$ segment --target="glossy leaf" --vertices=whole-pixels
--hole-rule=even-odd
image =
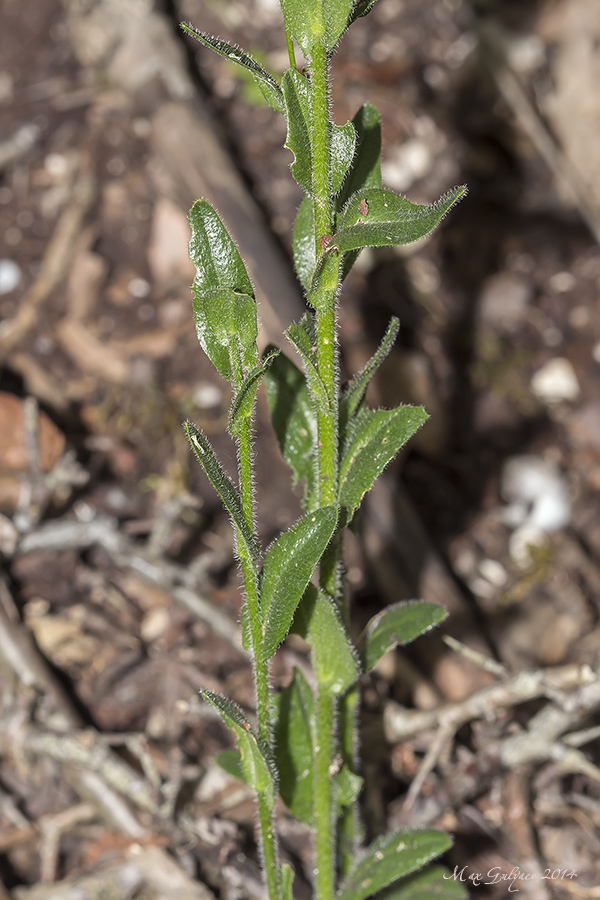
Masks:
[[[437,865],[433,865],[400,880],[378,894],[377,900],[468,900],[468,894],[464,884],[444,867]]]
[[[281,88],[275,79],[254,59],[242,49],[223,40],[200,31],[188,23],[179,23],[182,30],[227,60],[238,65],[250,73],[253,77],[265,100],[272,108],[281,113],[285,113],[285,106]]]
[[[229,289],[237,293],[254,297],[253,288],[238,250],[216,212],[207,201],[199,200],[194,203],[190,212],[189,219],[192,235],[189,245],[189,254],[196,267],[195,290],[207,292],[224,289]]]
[[[345,252],[373,246],[389,246],[404,245],[417,240],[431,233],[445,215],[466,194],[466,186],[459,186],[448,192],[432,205],[419,205],[413,204],[405,198],[386,190],[370,189],[359,191],[351,197],[338,218],[338,231],[332,238],[329,249],[337,248],[341,252]]]
[[[265,376],[265,382],[271,418],[282,455],[292,469],[295,484],[301,479],[305,480],[304,503],[305,508],[311,509],[316,486],[316,469],[315,456],[317,444],[317,425],[314,404],[307,387],[304,375],[290,359],[282,354],[276,358]],[[270,346],[266,352],[270,352]]]
[[[291,150],[295,158],[290,167],[293,176],[308,194],[312,194],[312,112],[311,85],[307,78],[294,69],[289,69],[285,74],[283,80],[283,92],[286,105],[288,124],[286,147]],[[354,156],[356,140],[356,132],[352,123],[348,121],[341,127],[330,122],[332,192],[337,195],[343,183]]]
[[[340,402],[340,427],[342,434],[347,424],[355,415],[361,407],[369,384],[374,374],[392,349],[400,328],[400,320],[393,316],[378,349],[364,367],[353,379],[343,393]]]
[[[340,473],[340,488],[339,499],[340,505],[348,507],[351,514],[360,504],[364,496],[371,488],[376,479],[395,456],[398,451],[424,423],[429,418],[424,409],[407,405],[391,410],[361,410],[347,429],[348,435],[344,445]]]
[[[251,418],[257,389],[264,374],[279,354],[279,350],[274,350],[263,358],[262,362],[251,371],[246,377],[234,400],[229,419],[228,431],[234,436],[239,434],[244,422]]]
[[[379,838],[368,847],[364,855],[348,876],[337,895],[337,900],[365,900],[399,879],[419,869],[424,865],[447,850],[452,842],[449,835],[433,830],[399,832]]]
[[[199,342],[219,372],[231,382],[236,379],[236,368],[252,369],[258,361],[256,339],[258,327],[256,306],[252,285],[238,251],[215,210],[206,201],[200,200],[194,204],[190,213],[192,236],[189,246],[190,256],[197,268],[193,286],[194,296],[194,316]]]
[[[202,690],[200,694],[217,709],[226,724],[236,732],[240,754],[240,760],[244,779],[256,792],[264,795],[270,805],[274,805],[276,793],[278,786],[277,770],[267,748],[256,734],[238,706],[226,697],[209,691]]]
[[[221,499],[233,522],[238,540],[242,540],[250,557],[257,560],[260,554],[260,546],[257,539],[252,533],[247,525],[237,491],[233,484],[220,465],[210,444],[201,431],[189,421],[183,424],[189,440],[196,456]]]
[[[305,290],[309,290],[316,266],[316,249],[314,207],[312,198],[307,195],[303,200],[298,211],[295,222],[293,238],[293,253],[296,272]]]
[[[238,372],[255,368],[258,360],[258,350],[256,342],[258,331],[257,309],[255,300],[247,295],[237,293],[230,289],[223,289],[208,292],[196,289],[194,284],[194,316],[198,340],[218,372],[234,384],[238,378]]]
[[[327,689],[334,695],[342,695],[357,679],[361,673],[356,653],[349,639],[334,602],[330,597],[310,583],[298,610],[293,629],[307,639],[311,649],[312,664],[318,682],[321,687]]]
[[[330,398],[318,370],[316,356],[316,346],[312,342],[303,324],[307,318],[306,314],[301,323],[294,323],[288,328],[286,335],[288,339],[296,349],[302,358],[305,368],[307,381],[310,393],[316,408],[332,416],[332,406]]]
[[[347,26],[353,5],[353,0],[281,0],[281,5],[286,25],[298,43],[306,57],[310,59],[311,53],[316,41],[320,41],[323,23],[325,27],[324,37],[327,50],[332,51]]]
[[[315,718],[313,693],[305,677],[296,667],[293,679],[289,686],[275,698],[276,718],[274,725],[275,748],[275,759],[280,778],[280,794],[287,807],[294,816],[309,826],[313,825],[313,793],[314,786],[313,759],[313,749],[315,741]]]
[[[449,615],[444,608],[431,602],[415,600],[399,602],[387,608],[372,618],[365,629],[364,636],[358,648],[364,670],[369,672],[385,654],[389,650],[398,645],[405,645],[443,621]]]
[[[263,618],[263,650],[265,659],[269,659],[289,631],[295,612],[307,585],[333,534],[337,521],[337,508],[327,506],[308,513],[273,543],[266,554],[260,577],[261,610]]]

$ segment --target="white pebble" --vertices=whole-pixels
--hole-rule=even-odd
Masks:
[[[0,294],[5,294],[9,293],[17,287],[21,279],[21,269],[13,260],[7,259],[0,259]]]
[[[580,393],[580,386],[574,369],[568,358],[558,357],[549,361],[534,374],[531,380],[531,387],[535,395],[544,402],[550,404],[576,400]]]
[[[504,520],[511,528],[526,527],[542,533],[549,533],[563,528],[569,523],[571,515],[571,506],[567,482],[557,466],[543,458],[531,455],[510,457],[504,465],[501,476],[501,494],[510,505],[504,510]]]

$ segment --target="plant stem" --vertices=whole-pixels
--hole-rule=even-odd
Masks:
[[[320,505],[337,505],[338,485],[338,429],[339,413],[336,302],[340,279],[338,255],[331,253],[325,261],[325,269],[318,294],[308,298],[316,311],[318,370],[329,397],[329,409],[317,411],[319,495]],[[332,900],[335,888],[336,868],[335,860],[336,850],[335,782],[330,771],[334,757],[337,701],[327,686],[319,685],[316,707],[316,734],[314,784],[315,866],[315,900]],[[322,36],[315,38],[312,48],[311,63],[313,106],[312,110],[313,194],[317,258],[322,254],[321,237],[331,234],[333,224],[333,211],[329,109],[328,54],[323,38],[326,24],[322,21]],[[322,588],[337,593],[341,541],[334,539],[321,562],[320,575]]]
[[[316,734],[314,783],[314,821],[316,837],[315,880],[315,900],[332,900],[335,886],[335,850],[336,846],[333,781],[330,769],[334,753],[334,744],[336,709],[336,699],[327,686],[319,685],[316,712]]]
[[[264,875],[266,882],[269,896],[269,900],[278,900],[281,896],[281,877],[279,857],[277,852],[276,829],[273,812],[264,795],[259,793],[258,800],[264,871]]]
[[[256,565],[244,549],[240,554],[251,634],[257,704],[258,734],[268,749],[272,748],[272,737],[268,672],[268,664],[264,657],[262,642],[262,619]],[[274,821],[274,811],[264,794],[258,793],[258,800],[261,840],[265,876],[270,900],[279,900],[281,893],[281,878],[277,844],[277,832]],[[239,481],[243,514],[250,530],[254,532],[254,509],[251,443],[251,418],[242,425],[238,439]]]

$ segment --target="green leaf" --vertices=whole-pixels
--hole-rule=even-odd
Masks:
[[[250,530],[246,522],[238,494],[233,484],[220,465],[210,444],[201,431],[188,421],[183,425],[196,456],[221,499],[233,522],[236,535],[238,539],[243,541],[248,554],[253,560],[258,560],[260,553],[260,546],[257,538]]]
[[[308,513],[272,544],[266,555],[260,577],[261,610],[263,618],[263,650],[265,659],[269,659],[289,631],[296,610],[314,570],[325,550],[335,530],[337,521],[337,508],[328,506]]]
[[[312,130],[311,126],[312,118],[310,98],[310,85],[307,79],[295,69],[289,69],[284,75],[282,84],[284,97],[286,106],[288,127],[285,147],[293,152],[295,158],[290,167],[292,174],[296,180],[308,194],[312,192],[312,153],[311,138]]]
[[[326,594],[310,583],[297,612],[293,629],[307,639],[311,648],[313,668],[319,685],[335,695],[342,695],[357,679],[361,673],[356,653],[350,641],[333,600]]]
[[[391,246],[408,244],[429,234],[447,213],[467,192],[464,185],[452,189],[431,205],[417,205],[392,192],[373,188],[358,192],[351,197],[338,218],[338,231],[332,238],[327,250],[338,249],[340,253],[372,246]]]
[[[281,0],[281,5],[286,25],[298,43],[306,57],[310,59],[313,47],[324,38],[327,50],[332,51],[340,37],[346,29],[353,5],[353,0]],[[326,30],[323,36],[323,26]]]
[[[336,203],[337,209],[341,210],[355,192],[373,188],[382,189],[381,158],[381,118],[377,109],[373,104],[366,102],[358,110],[352,121],[356,134],[356,145],[351,168]]]
[[[368,847],[365,854],[351,872],[338,893],[337,900],[365,900],[398,879],[415,871],[448,849],[452,843],[451,838],[442,832],[431,830],[397,832],[380,838]]]
[[[307,195],[303,200],[298,211],[295,222],[293,238],[293,253],[296,272],[305,290],[309,290],[316,265],[316,248],[314,206],[312,198]]]
[[[398,645],[404,645],[410,642],[444,620],[448,614],[444,608],[431,602],[415,600],[399,602],[385,609],[371,619],[365,630],[363,639],[359,645],[359,652],[364,671],[370,671],[385,654],[389,650]]]
[[[280,776],[280,794],[287,807],[295,817],[309,826],[313,825],[313,801],[315,724],[314,699],[312,691],[305,677],[299,669],[295,668],[293,679],[289,686],[275,698],[276,716],[274,727],[276,765]]]
[[[305,314],[301,323],[292,323],[286,332],[286,336],[290,342],[296,349],[302,358],[305,368],[308,387],[316,408],[327,414],[332,414],[332,405],[330,397],[318,371],[316,356],[316,344],[312,343],[305,326],[310,314]]]
[[[309,81],[295,69],[288,69],[283,78],[283,92],[287,110],[288,128],[285,146],[293,152],[295,158],[290,167],[293,176],[308,194],[312,194],[312,136],[313,132],[312,113],[312,87]],[[348,121],[342,127],[330,122],[332,192],[337,195],[343,183],[354,156],[356,140],[356,132],[352,123]]]
[[[198,291],[210,291],[229,289],[237,293],[254,297],[253,288],[238,250],[216,212],[207,201],[197,200],[192,207],[189,218],[192,235],[189,245],[189,254],[197,269],[194,285]]]
[[[348,507],[351,515],[358,508],[364,496],[371,488],[376,479],[395,456],[398,451],[429,417],[424,409],[407,405],[391,410],[361,410],[349,426],[340,469],[340,488],[339,499],[340,505]]]
[[[193,286],[194,298],[194,316],[199,342],[219,372],[230,381],[236,380],[236,372],[241,366],[251,370],[259,360],[256,339],[258,327],[256,305],[252,286],[239,252],[214,209],[206,201],[200,200],[194,204],[190,213],[192,236],[189,246],[190,256],[197,268]]]
[[[264,356],[263,361],[250,372],[246,377],[234,400],[229,419],[228,429],[231,435],[239,435],[244,421],[251,418],[257,389],[263,376],[278,355],[280,351],[275,350]]]
[[[428,867],[421,871],[402,879],[377,895],[377,900],[468,900],[468,894],[463,884],[458,880],[444,866],[434,865]]]
[[[281,882],[282,900],[293,900],[293,883],[295,875],[293,869],[286,863],[281,863]]]
[[[257,792],[265,796],[270,806],[274,806],[278,783],[277,770],[267,748],[256,734],[238,706],[226,697],[203,689],[200,694],[218,710],[226,724],[235,731],[238,741],[242,771],[247,784]]]
[[[285,108],[282,91],[276,80],[254,59],[240,48],[230,44],[217,37],[212,36],[200,31],[190,24],[181,22],[180,26],[182,30],[224,58],[250,72],[268,105],[280,113],[285,113]]]
[[[353,160],[356,146],[356,131],[352,122],[348,121],[341,126],[330,123],[331,133],[331,161],[332,191],[334,195],[338,194],[342,187]]]
[[[240,749],[236,748],[233,748],[220,752],[215,758],[215,763],[224,771],[228,774],[246,783],[244,772],[242,766]]]
[[[258,327],[256,301],[250,296],[237,293],[229,289],[224,289],[207,292],[197,289],[194,283],[194,316],[198,339],[202,347],[219,373],[232,382],[237,381],[239,369],[252,369],[258,361],[258,350],[256,342]]]
[[[275,359],[265,376],[265,382],[271,419],[283,457],[292,468],[295,484],[300,478],[305,480],[304,507],[311,510],[316,487],[316,472],[317,424],[314,404],[309,392],[304,375],[289,358],[282,354]],[[266,352],[270,352],[272,348],[268,347]]]
[[[343,765],[336,777],[336,799],[338,815],[345,808],[351,806],[358,798],[362,789],[363,783],[363,778],[353,773],[347,765]]]
[[[357,18],[366,16],[372,9],[377,1],[378,0],[357,0],[348,21],[347,27],[349,27]]]
[[[343,393],[340,402],[340,430],[342,434],[348,423],[355,415],[361,407],[368,386],[374,374],[392,349],[400,327],[399,319],[393,316],[378,349],[365,366],[353,379]]]

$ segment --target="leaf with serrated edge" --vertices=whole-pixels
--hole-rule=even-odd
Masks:
[[[441,832],[432,830],[401,831],[385,836],[373,842],[348,876],[337,895],[337,900],[365,900],[398,879],[410,874],[447,850],[453,844],[450,836]]]
[[[182,30],[224,58],[242,67],[252,75],[266,102],[274,109],[283,114],[285,110],[281,88],[275,79],[252,57],[236,45],[232,45],[218,38],[200,31],[190,24],[181,22],[180,26]]]
[[[251,533],[244,516],[238,494],[233,484],[222,468],[209,442],[199,429],[189,421],[183,424],[188,438],[196,456],[221,499],[235,526],[234,530],[239,540],[243,540],[248,553],[256,561],[260,555],[260,546],[256,537]]]
[[[342,433],[348,423],[360,408],[368,386],[374,374],[390,352],[393,346],[399,331],[400,325],[399,319],[393,316],[378,349],[365,366],[353,379],[344,391],[340,401],[340,429]]]
[[[422,407],[402,406],[392,410],[361,410],[352,421],[347,430],[348,434],[343,449],[340,471],[340,488],[339,499],[340,505],[348,507],[351,513],[360,505],[364,496],[371,488],[376,479],[395,456],[398,451],[416,432],[429,417]]]
[[[329,505],[307,514],[274,542],[266,554],[260,577],[261,610],[263,618],[263,649],[265,660],[271,657],[288,632],[298,605],[310,578],[333,534],[337,521],[337,509]]]
[[[401,879],[377,895],[377,900],[468,900],[468,895],[464,885],[451,874],[444,866],[432,865],[419,872]]]
[[[280,778],[280,794],[287,807],[294,816],[309,826],[313,825],[313,796],[314,792],[313,751],[315,740],[315,725],[314,698],[311,688],[302,672],[296,668],[292,682],[285,690],[275,697],[275,719],[274,723],[275,759]]]
[[[316,245],[313,199],[307,195],[303,200],[298,211],[295,222],[293,238],[293,253],[296,272],[304,288],[309,289],[316,265]]]
[[[307,639],[312,651],[312,662],[319,685],[337,696],[343,694],[357,679],[361,673],[356,652],[351,643],[332,599],[313,585],[309,583],[294,622],[294,630]]]
[[[245,781],[258,793],[263,794],[270,806],[274,805],[278,784],[277,770],[267,748],[256,734],[238,706],[226,697],[210,691],[202,690],[200,694],[216,708],[227,725],[235,731],[240,751],[240,759]]]
[[[274,351],[265,356],[261,364],[254,368],[245,379],[233,402],[229,420],[228,431],[234,436],[239,434],[244,422],[252,416],[256,392],[263,376],[280,351]]]
[[[322,22],[325,26],[324,40],[328,51],[332,51],[340,37],[346,28],[352,11],[354,0],[281,0],[281,6],[287,28],[292,33],[308,60],[315,42],[322,40],[321,35]]]
[[[407,199],[391,192],[379,189],[370,189],[359,191],[351,197],[338,218],[338,232],[333,235],[328,249],[336,249],[343,252],[376,246],[392,246],[403,245],[413,242],[430,234],[448,212],[466,193],[466,186],[459,186],[448,192],[432,205],[418,205],[410,203]],[[361,204],[366,213],[361,212]]]
[[[314,501],[316,484],[316,473],[315,458],[317,443],[317,425],[315,409],[303,373],[290,359],[281,353],[264,376],[271,418],[282,455],[292,469],[295,483],[300,479],[305,480],[304,502],[305,509],[311,509]],[[264,352],[271,352],[271,346]]]
[[[403,601],[388,607],[371,619],[365,630],[364,637],[358,647],[364,670],[369,672],[389,649],[399,645],[403,646],[429,630],[444,620],[448,614],[444,608],[431,602],[414,600]]]

